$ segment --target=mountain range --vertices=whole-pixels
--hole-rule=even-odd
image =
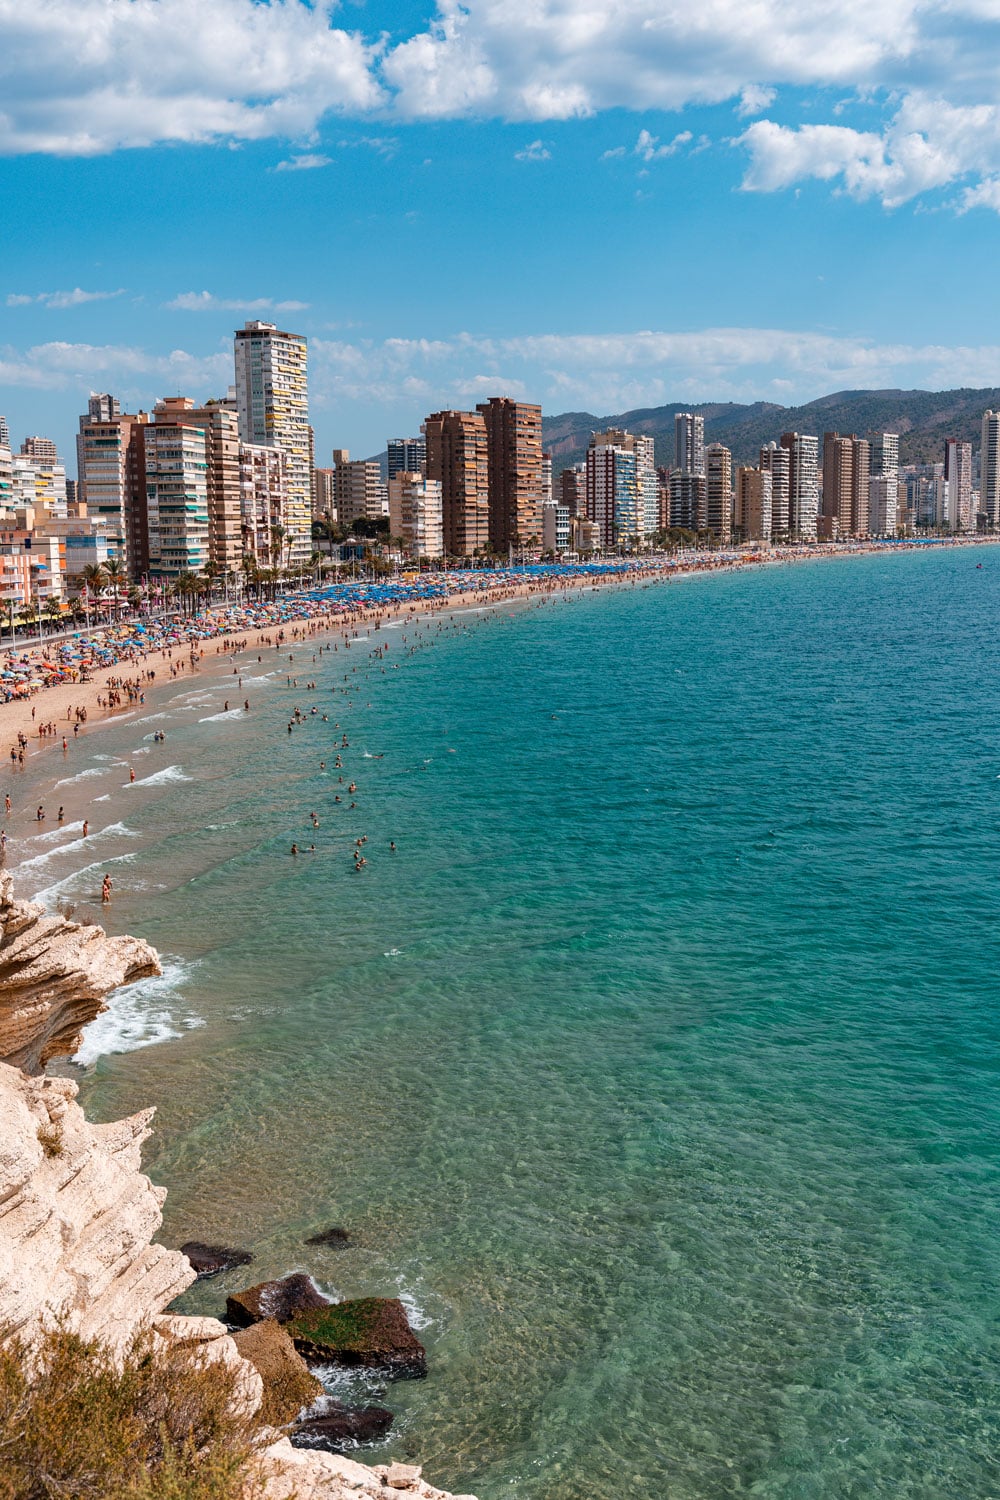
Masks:
[[[945,439],[951,437],[979,446],[983,411],[1000,407],[1000,388],[963,388],[937,392],[899,389],[839,391],[800,406],[786,407],[769,402],[692,404],[683,400],[652,408],[643,408],[601,417],[587,412],[569,412],[543,419],[543,445],[553,456],[553,473],[584,459],[591,432],[614,426],[654,436],[656,465],[674,465],[674,414],[682,410],[704,415],[706,442],[719,441],[732,450],[734,464],[756,465],[761,446],[789,430],[822,436],[828,430],[863,436],[870,431],[897,432],[900,436],[900,463],[927,463],[943,460]]]

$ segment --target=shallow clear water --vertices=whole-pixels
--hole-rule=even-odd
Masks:
[[[1000,549],[783,567],[460,616],[442,631],[391,630],[384,676],[365,642],[311,664],[311,650],[240,665],[256,680],[240,691],[221,663],[72,749],[61,778],[101,770],[44,796],[106,832],[84,852],[74,833],[40,842],[23,813],[7,863],[30,861],[18,884],[89,915],[105,868],[117,882],[109,926],[146,935],[167,958],[167,979],[122,995],[88,1040],[82,1098],[96,1118],[158,1104],[147,1167],[169,1190],[162,1239],[215,1238],[252,1247],[260,1277],[305,1267],[341,1295],[403,1291],[425,1327],[431,1377],[390,1389],[399,1427],[387,1451],[422,1461],[429,1478],[488,1500],[611,1500],[630,1493],[671,1499],[991,1496],[1000,1493],[998,868],[1000,808]],[[213,1312],[246,1272],[198,1286],[181,1306]],[[333,1223],[356,1236],[350,1251],[305,1247],[304,1238]],[[17,786],[26,809],[60,753],[48,751]],[[290,707],[329,711],[288,736]],[[334,720],[351,739],[337,785]],[[366,832],[368,868],[355,875],[349,849]],[[252,713],[216,718],[247,691]],[[332,802],[356,778],[356,811]],[[318,850],[291,860],[291,840]]]

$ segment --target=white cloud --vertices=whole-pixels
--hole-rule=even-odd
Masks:
[[[309,5],[299,0],[211,0],[45,0],[0,0],[0,152],[92,155],[124,146],[139,147],[162,141],[191,142],[307,137],[327,111],[364,113],[378,105],[383,93],[372,71],[377,51],[357,34],[332,27],[332,0]]]
[[[687,130],[680,132],[669,143],[660,144],[659,139],[644,128],[640,132],[633,152],[647,162],[672,156],[684,145],[688,144],[692,139],[692,133]]]
[[[536,139],[521,150],[514,153],[516,161],[539,162],[551,159],[551,153],[541,139]]]
[[[547,412],[582,408],[601,415],[674,399],[751,401],[767,396],[784,404],[811,399],[837,389],[856,388],[989,386],[1000,384],[1000,346],[957,347],[882,343],[865,338],[765,328],[715,328],[692,332],[647,331],[613,334],[541,334],[495,340],[467,333],[448,339],[339,342],[311,340],[311,390],[319,410],[350,400],[386,403],[418,399],[427,410],[509,391],[542,402]]]
[[[108,300],[124,295],[126,288],[106,291],[88,291],[78,287],[68,291],[43,292],[34,294],[8,294],[6,301],[7,307],[17,307],[38,304],[54,309],[63,310],[95,301]]]
[[[776,89],[755,84],[746,84],[741,91],[737,112],[742,117],[749,117],[761,113],[773,103],[777,93]]]
[[[134,346],[75,344],[64,342],[49,342],[20,351],[0,346],[0,385],[49,390],[77,387],[84,392],[94,388],[125,387],[133,389],[139,384],[148,405],[162,389],[194,391],[224,389],[232,379],[232,351],[203,356],[193,355],[181,349],[158,354]]]
[[[181,293],[164,305],[167,309],[182,311],[209,311],[258,312],[293,312],[305,310],[310,304],[301,301],[261,298],[242,300],[235,298],[220,298],[206,291]]]
[[[311,170],[319,169],[331,164],[332,158],[319,154],[299,154],[277,163],[273,170],[277,172]]]
[[[396,137],[376,136],[366,136],[354,139],[345,139],[337,142],[340,149],[368,148],[387,159],[391,159],[397,152],[399,147],[399,142]]]

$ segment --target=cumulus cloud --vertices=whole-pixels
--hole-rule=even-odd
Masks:
[[[185,142],[307,137],[327,111],[365,113],[378,105],[384,94],[373,72],[377,49],[357,34],[333,27],[331,0],[309,5],[299,0],[211,0],[56,0],[0,0],[0,152],[86,155],[166,141]]]
[[[609,334],[537,334],[495,340],[466,332],[451,339],[347,342],[315,339],[311,343],[311,388],[318,408],[335,407],[340,401],[391,402],[407,399],[422,402],[427,410],[479,400],[486,395],[508,392],[541,401],[547,410],[584,409],[603,414],[675,399],[774,400],[783,404],[808,400],[836,389],[1000,384],[1000,346],[958,347],[880,343],[874,340],[768,328],[712,328],[693,332],[644,331]]]
[[[777,94],[776,89],[755,84],[748,84],[741,90],[737,113],[742,117],[749,117],[761,113],[773,103]]]
[[[525,146],[522,150],[514,153],[516,161],[537,162],[551,159],[551,153],[542,140],[538,139]]]
[[[237,298],[220,298],[206,291],[181,293],[163,305],[170,310],[198,312],[202,311],[265,312],[292,312],[305,310],[310,304],[301,301],[264,298],[241,300]]]
[[[39,304],[52,309],[63,310],[95,301],[108,300],[124,295],[126,288],[104,291],[97,290],[89,291],[78,287],[68,291],[57,291],[29,294],[11,293],[6,296],[6,305],[11,308]]]
[[[10,347],[0,347],[0,386],[26,387],[43,390],[54,390],[78,387],[81,391],[121,386],[133,389],[139,382],[148,393],[146,399],[150,401],[159,389],[223,390],[232,379],[232,354],[228,351],[201,357],[180,349],[159,353],[128,345],[98,345],[52,341],[19,351]]]
[[[311,170],[319,169],[331,164],[332,158],[320,154],[308,153],[295,155],[277,163],[273,170],[277,172]]]

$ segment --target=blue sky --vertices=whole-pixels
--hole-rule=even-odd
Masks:
[[[6,229],[0,251],[0,402],[17,444],[28,431],[55,436],[72,465],[72,434],[89,389],[112,390],[132,409],[168,394],[218,395],[231,379],[232,329],[255,315],[309,335],[318,462],[336,444],[366,455],[441,405],[464,405],[503,390],[541,401],[547,413],[585,409],[601,414],[678,399],[802,401],[841,387],[1000,385],[1000,340],[992,324],[1000,230],[1000,5],[994,0],[919,5],[916,0],[841,0],[835,32],[818,0],[707,0],[698,7],[661,0],[481,0],[330,6],[277,0],[0,0],[0,161]]]

